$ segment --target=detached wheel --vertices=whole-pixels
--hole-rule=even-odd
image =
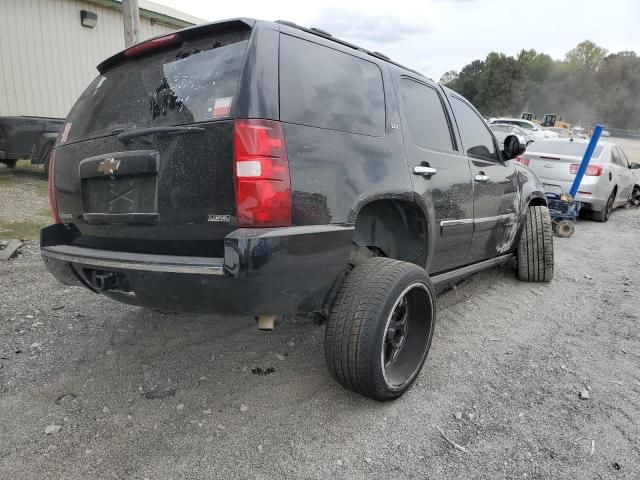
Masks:
[[[559,237],[567,238],[573,235],[575,231],[575,225],[573,221],[569,220],[561,220],[555,224],[554,228],[556,232]]]
[[[416,265],[387,258],[370,258],[355,266],[344,280],[332,307],[325,335],[325,357],[330,374],[344,387],[374,400],[387,401],[400,397],[417,378],[428,353],[433,335],[435,320],[435,292],[426,270]]]
[[[519,279],[523,281],[536,282],[549,282],[553,279],[554,267],[552,223],[548,208],[544,206],[530,206],[527,211],[517,249],[517,266]]]
[[[599,211],[594,211],[592,214],[592,220],[603,223],[608,221],[612,212],[616,194],[615,188],[611,193],[611,194],[607,201],[606,205],[603,210]]]

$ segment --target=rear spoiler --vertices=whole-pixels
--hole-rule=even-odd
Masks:
[[[98,64],[97,69],[100,74],[104,73],[115,66],[123,62],[129,58],[126,54],[127,50],[133,48],[137,48],[149,42],[156,42],[166,36],[176,36],[180,41],[185,41],[204,36],[213,33],[218,33],[248,29],[252,29],[257,21],[249,18],[236,18],[234,19],[226,20],[197,25],[176,31],[169,34],[165,34],[150,38],[143,41],[117,53]],[[174,46],[177,42],[171,42],[170,45]]]

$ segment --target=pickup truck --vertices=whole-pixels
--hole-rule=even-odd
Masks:
[[[44,173],[48,175],[49,157],[58,135],[64,123],[64,119],[43,117],[23,116],[0,117],[0,163],[4,163],[10,168],[14,168],[19,159],[31,159],[32,165],[44,165]]]

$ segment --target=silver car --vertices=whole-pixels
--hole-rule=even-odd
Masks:
[[[517,126],[529,132],[538,139],[551,138],[558,138],[558,134],[549,130],[534,122],[517,118],[512,118],[502,117],[493,119],[489,124],[509,124]]]
[[[515,125],[510,124],[492,123],[490,127],[499,143],[501,147],[503,147],[505,138],[509,135],[517,135],[525,139],[525,143],[527,146],[536,140],[538,138],[536,136]]]
[[[594,220],[606,222],[613,208],[625,205],[632,199],[632,195],[640,188],[634,172],[640,168],[640,164],[630,162],[622,149],[614,143],[600,142],[596,146],[594,153],[579,188],[576,200],[583,202],[585,209],[591,211]],[[529,167],[541,180],[547,191],[568,194],[575,178],[578,168],[588,144],[587,140],[555,139],[547,139],[534,142],[518,160]]]

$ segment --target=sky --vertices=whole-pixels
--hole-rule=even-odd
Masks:
[[[491,50],[515,56],[521,49],[532,49],[549,54],[556,59],[563,59],[565,54],[583,40],[591,40],[613,53],[631,49],[640,55],[640,0],[609,0],[605,2],[592,0],[391,0],[384,2],[368,0],[322,0],[308,1],[244,0],[225,2],[210,0],[153,0],[159,3],[209,21],[242,16],[268,20],[288,20],[307,27],[316,27],[367,49],[383,53],[395,61],[417,70],[438,81],[444,72],[461,68],[475,59],[484,59]]]

